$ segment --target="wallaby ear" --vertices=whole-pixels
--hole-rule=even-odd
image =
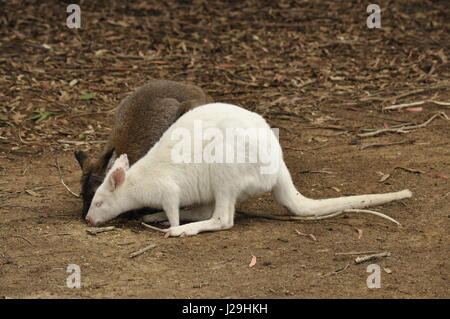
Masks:
[[[190,100],[188,101],[182,102],[178,108],[176,115],[176,119],[177,119],[187,112],[199,105],[195,102],[197,101]]]
[[[117,155],[114,149],[113,148],[112,154],[110,156],[108,161],[107,162],[105,172],[109,172],[113,166],[117,158]]]
[[[74,153],[75,157],[79,164],[81,169],[83,169],[83,166],[87,158],[88,157],[86,153],[82,151],[75,151]]]
[[[117,158],[112,167],[112,169],[121,168],[123,168],[125,171],[129,169],[129,161],[127,155],[128,154],[122,154],[118,157],[120,158]]]
[[[118,187],[124,183],[125,179],[126,172],[125,172],[124,168],[120,167],[118,168],[116,168],[111,174],[109,178],[110,185],[111,187],[111,191],[115,191]]]
[[[101,166],[103,170],[103,171],[107,171],[111,167],[115,160],[115,149],[113,148],[105,153],[101,158]]]

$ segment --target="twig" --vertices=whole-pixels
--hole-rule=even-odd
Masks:
[[[421,170],[413,169],[402,167],[397,166],[397,167],[394,168],[394,172],[397,169],[401,169],[408,172],[420,174],[425,174],[426,172]]]
[[[58,233],[54,234],[47,234],[44,236],[68,236],[73,234],[70,233]]]
[[[60,143],[67,144],[71,144],[79,146],[79,145],[92,144],[103,144],[107,142],[106,140],[101,140],[85,141],[81,141],[63,140],[61,139],[57,141]]]
[[[384,90],[381,90],[381,93],[367,97],[363,97],[359,99],[362,101],[368,101],[377,100],[381,101],[392,100],[397,100],[404,97],[417,94],[420,93],[426,92],[432,90],[445,89],[449,88],[450,84],[450,82],[445,82],[445,81],[432,86],[428,86],[425,88],[418,89],[410,91],[400,94],[396,96],[386,98],[384,97],[379,97],[380,94],[384,95],[386,94]]]
[[[389,143],[374,143],[361,145],[360,149],[363,150],[372,147],[380,147],[397,145],[406,144],[412,144],[416,141],[414,140],[404,140],[404,141]]]
[[[430,123],[437,117],[441,117],[447,120],[449,120],[448,116],[443,112],[440,112],[435,114],[426,121],[421,124],[415,125],[408,125],[384,128],[380,129],[367,129],[365,130],[370,130],[370,132],[358,134],[357,135],[361,137],[370,137],[378,135],[384,133],[388,132],[401,133],[406,133],[411,130],[418,129],[426,126]]]
[[[130,245],[136,243],[133,241],[131,242],[117,243],[117,245],[121,246]]]
[[[442,89],[448,89],[450,84],[450,82],[441,82],[433,86],[428,86],[424,88],[418,89],[403,93],[394,97],[395,100],[406,97],[407,96],[414,95],[420,93],[426,92],[431,90]]]
[[[151,244],[137,251],[130,254],[129,257],[129,258],[133,258],[140,255],[153,248],[157,246],[156,244]]]
[[[350,263],[347,264],[347,265],[334,271],[327,273],[321,276],[324,277],[325,277],[338,274],[345,271],[346,270],[350,267]]]
[[[77,194],[70,190],[70,189],[65,183],[63,179],[59,163],[58,158],[55,158],[55,162],[59,173],[60,180],[63,186],[74,196],[78,198],[80,198],[80,195]]]
[[[86,232],[91,235],[97,235],[97,234],[110,231],[115,230],[115,226],[110,226],[108,227],[97,228],[91,229],[87,229]]]
[[[358,209],[349,209],[342,211],[346,213],[350,212],[365,213],[375,215],[389,220],[401,227],[402,226],[399,222],[392,218],[384,214],[374,211],[370,210]]]
[[[96,115],[106,114],[109,112],[89,112],[85,113],[81,113],[75,114],[68,116],[68,118],[72,118],[85,116]]]
[[[0,209],[7,208],[24,208],[29,209],[34,211],[38,210],[38,208],[25,206],[19,205],[2,205],[1,204]]]
[[[426,172],[421,170],[413,169],[402,167],[396,167],[391,171],[393,172],[383,175],[379,181],[380,182],[384,182],[392,176],[396,170],[397,169],[401,169],[408,172],[418,174],[425,174]]]
[[[262,215],[238,211],[238,213],[251,217],[262,218],[273,220],[289,221],[298,220],[306,221],[311,220],[313,221],[325,219],[337,216],[344,213],[365,213],[375,215],[389,220],[401,227],[401,224],[394,219],[384,214],[374,211],[370,210],[356,209],[349,209],[341,211],[330,213],[325,215],[315,216],[294,216],[266,215]],[[158,230],[160,229],[155,229]]]
[[[217,262],[217,264],[222,264],[230,262],[234,260],[235,258],[236,257],[231,257],[231,258],[221,261]]]
[[[376,252],[374,251],[365,251],[363,252],[341,252],[335,253],[336,256],[343,255],[354,255],[371,254]]]
[[[150,229],[165,233],[167,232],[166,230],[153,226],[147,224],[143,222],[141,222],[142,225]]]
[[[358,257],[354,260],[355,264],[359,264],[364,262],[382,257],[387,257],[391,255],[391,253],[389,252],[384,252],[380,253],[374,254]]]
[[[388,106],[383,108],[382,110],[389,110],[400,109],[413,106],[422,105],[427,103],[431,103],[444,106],[450,106],[450,103],[448,102],[443,102],[432,100],[425,100],[423,101],[419,101],[417,102],[400,104]]]
[[[293,147],[286,146],[283,148],[288,149],[290,149],[296,151],[305,152],[314,151],[312,150],[317,150],[329,147],[337,146],[340,144],[336,144],[330,143],[328,144],[312,148],[306,149],[300,149]]]
[[[0,151],[2,152],[11,153],[17,155],[21,155],[25,154],[30,155],[35,155],[39,153],[39,151],[38,150],[34,151],[30,151],[22,150],[18,149],[16,150],[0,147]]]
[[[29,245],[33,246],[33,244],[26,238],[20,235],[12,235],[8,236],[4,236],[0,238],[5,238],[12,237],[19,238],[27,242]]]
[[[299,174],[311,173],[326,174],[331,174],[329,175],[335,174],[334,172],[323,170],[308,170],[304,171],[300,171]]]
[[[305,81],[302,83],[298,85],[296,85],[296,87],[297,89],[305,87],[316,82],[318,80],[316,79],[311,79],[306,81]]]

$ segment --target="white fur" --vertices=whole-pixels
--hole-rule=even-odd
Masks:
[[[86,218],[91,224],[98,225],[114,218],[125,211],[146,207],[163,209],[171,227],[166,230],[170,236],[194,235],[204,231],[212,231],[232,228],[236,201],[268,191],[272,191],[276,200],[296,215],[319,218],[348,209],[362,208],[411,197],[412,193],[408,190],[392,193],[354,196],[317,200],[310,199],[301,195],[294,186],[289,172],[283,160],[282,150],[277,140],[273,151],[280,165],[276,174],[261,174],[262,162],[233,164],[208,163],[173,163],[170,152],[177,142],[171,138],[171,132],[177,128],[185,128],[193,134],[194,121],[201,120],[203,124],[203,129],[216,128],[224,132],[226,128],[270,128],[265,120],[257,114],[233,105],[214,103],[198,107],[179,118],[163,135],[158,143],[141,159],[128,169],[128,161],[125,155],[121,155],[116,161],[102,184],[97,190]],[[126,172],[124,182],[118,186],[113,180],[113,171],[122,169]],[[184,225],[179,226],[180,218],[179,207],[197,205],[193,209],[181,212],[181,219],[195,221]],[[145,217],[145,221],[160,221],[165,219],[163,214]],[[249,139],[247,147],[258,141]],[[102,206],[96,206],[98,202],[102,202]]]

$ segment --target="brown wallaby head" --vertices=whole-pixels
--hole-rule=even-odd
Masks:
[[[74,155],[78,162],[82,170],[82,174],[80,182],[81,186],[81,192],[80,194],[83,200],[82,217],[83,219],[86,216],[93,198],[97,189],[103,181],[110,163],[112,158],[113,160],[114,148],[101,155],[98,159],[94,160],[85,152],[81,151],[75,151]]]

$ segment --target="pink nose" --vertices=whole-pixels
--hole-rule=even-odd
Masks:
[[[87,217],[85,218],[88,224],[89,224],[93,225],[94,223],[93,219],[91,219],[93,218],[89,216],[85,216]]]

